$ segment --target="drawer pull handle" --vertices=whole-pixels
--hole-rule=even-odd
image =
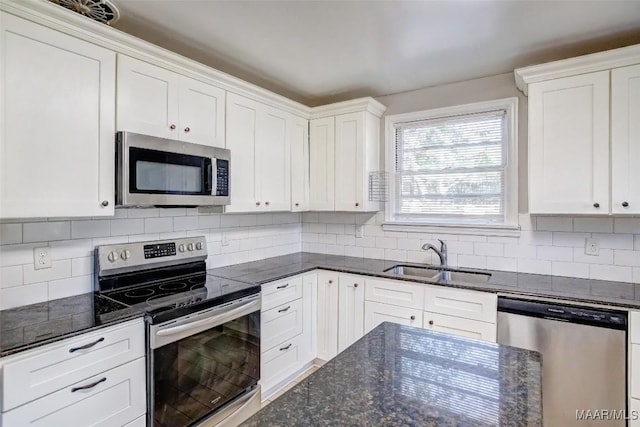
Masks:
[[[74,387],[71,390],[71,392],[74,392],[82,390],[90,389],[96,386],[101,383],[106,381],[107,379],[108,378],[104,377],[99,380],[95,381],[95,382],[84,386]]]
[[[280,313],[288,311],[288,308],[289,310],[291,306],[286,306],[288,307],[281,309],[277,311],[280,312]]]
[[[288,283],[283,285],[277,286],[277,289],[282,289],[288,287],[289,284]]]
[[[97,340],[91,343],[78,347],[76,347],[69,349],[69,352],[72,353],[76,351],[82,350],[90,348],[103,341],[104,341],[104,337],[102,337]]]
[[[284,351],[289,349],[292,345],[291,343],[286,346],[279,349],[280,351]]]
[[[431,320],[427,323],[430,325],[434,325],[434,321],[432,320]]]

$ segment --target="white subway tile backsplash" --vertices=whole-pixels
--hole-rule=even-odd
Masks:
[[[461,254],[474,255],[474,242],[462,241],[452,241],[450,240],[446,242],[449,253],[457,254]],[[429,240],[428,242],[432,244],[438,248],[440,248],[440,243],[436,240]]]
[[[375,238],[376,244],[376,248],[391,249],[396,249],[397,247],[397,239],[395,238],[383,237],[377,237]]]
[[[337,241],[336,240],[336,235],[334,234],[319,234],[318,237],[318,242],[321,243],[327,244],[336,245]]]
[[[41,222],[23,223],[23,243],[36,242],[42,242],[62,240],[66,240],[71,238],[71,222],[67,221],[54,222]]]
[[[21,244],[19,245],[14,245],[0,246],[0,266],[5,266],[20,265],[29,263],[33,263],[33,248],[38,245],[32,244]]]
[[[93,292],[93,285],[92,276],[88,275],[80,276],[50,281],[48,283],[48,296],[50,300],[54,299],[63,298],[84,293]]]
[[[154,233],[174,231],[173,224],[173,217],[161,217],[157,218],[145,218],[145,228],[144,233]]]
[[[518,266],[518,272],[536,274],[542,274],[546,275],[551,274],[551,261],[543,260],[531,259],[527,259],[519,258],[517,262]]]
[[[363,251],[363,256],[366,258],[384,259],[384,249],[380,248],[365,247]]]
[[[626,250],[614,250],[614,261],[615,265],[626,266],[640,267],[640,251]]]
[[[591,233],[579,233],[557,232],[552,232],[552,242],[553,246],[574,247],[585,247],[585,239],[591,237]]]
[[[337,235],[336,244],[348,246],[355,246],[356,240],[356,238],[352,235]]]
[[[48,300],[48,291],[47,282],[43,282],[0,289],[0,310],[8,309],[41,302]]]
[[[521,231],[520,235],[519,244],[534,245],[552,245],[552,232],[544,231]]]
[[[469,255],[465,255],[459,254],[457,257],[457,264],[459,267],[472,268],[485,269],[487,268],[486,263],[486,256]]]
[[[177,217],[177,216],[173,218],[173,223],[174,231],[178,231],[195,230],[201,228],[199,225],[199,218],[195,216],[183,216]]]
[[[634,244],[633,240],[633,236],[629,234],[612,234],[596,233],[592,233],[592,238],[596,239],[600,248],[611,249],[633,249]]]
[[[71,270],[72,276],[81,276],[92,275],[93,271],[94,261],[94,257],[92,256],[90,257],[86,257],[76,258],[72,259]]]
[[[499,256],[486,256],[486,268],[491,270],[508,271],[517,271],[517,258],[510,258]]]
[[[25,284],[30,284],[71,277],[71,260],[67,259],[67,260],[52,261],[52,265],[51,268],[36,270],[35,271],[33,263],[23,265],[23,275]]]
[[[23,270],[21,265],[15,265],[17,266],[0,267],[0,288],[4,288],[16,286],[23,284]]]
[[[419,239],[411,238],[408,238],[404,239],[397,239],[397,247],[398,249],[415,251],[420,249],[421,247],[421,242]]]
[[[319,240],[319,234],[315,233],[303,233],[302,238],[302,242],[308,242],[317,243]]]
[[[23,224],[19,223],[11,223],[9,224],[0,224],[0,245],[14,244],[18,244],[23,242],[22,230]]]
[[[141,209],[127,209],[127,218],[147,218],[158,217],[160,209],[156,208],[145,208]]]
[[[364,255],[364,249],[361,247],[352,246],[348,245],[345,245],[345,256],[359,257],[363,257]]]
[[[328,223],[327,226],[327,233],[336,234],[344,234],[344,224],[340,224]]]
[[[593,264],[614,264],[614,251],[610,249],[600,249],[598,255],[594,256],[585,254],[585,248],[574,248],[573,250],[574,259],[573,257],[574,262],[579,262]]]
[[[111,220],[111,235],[116,236],[136,234],[144,234],[144,219],[140,218],[135,219],[117,219]]]
[[[613,218],[574,218],[574,231],[578,232],[583,231],[594,232],[613,233]]]
[[[592,264],[590,267],[590,278],[594,279],[612,281],[631,282],[633,277],[633,271],[632,267],[628,267],[609,265],[602,265]]]
[[[384,254],[384,259],[405,262],[407,261],[407,251],[394,249],[385,249]]]
[[[537,246],[537,254],[536,258],[541,260],[560,261],[573,261],[573,249],[569,247],[545,246]]]
[[[51,242],[49,245],[51,249],[51,256],[52,260],[70,259],[74,258],[91,256],[94,251],[94,245],[92,239],[79,239],[75,240],[71,240],[55,242]],[[126,241],[126,238],[119,238],[123,241]]]
[[[504,245],[500,243],[483,243],[475,242],[474,245],[474,254],[477,255],[499,257],[503,256],[504,252]]]
[[[506,244],[504,247],[504,252],[506,256],[527,259],[535,259],[537,254],[537,246],[531,245],[522,244],[516,245]]]
[[[78,239],[110,236],[111,234],[110,221],[102,220],[93,220],[89,221],[71,221],[71,239]]]
[[[640,234],[640,218],[614,218],[614,232],[617,233],[636,234]]]
[[[562,231],[569,232],[573,231],[573,219],[564,217],[552,217],[540,216],[536,218],[536,230],[541,231]]]
[[[187,209],[185,208],[161,208],[163,209],[159,209],[159,215],[160,217],[181,216],[186,216],[187,214]]]
[[[589,264],[581,263],[567,262],[553,261],[551,270],[553,275],[560,276],[574,277],[583,278],[589,278]]]
[[[326,224],[322,223],[310,223],[307,228],[309,232],[322,233],[326,233],[327,231]]]
[[[383,237],[385,236],[385,232],[380,226],[374,225],[364,225],[363,227],[363,231],[365,236]]]
[[[375,237],[363,237],[361,238],[356,238],[355,240],[356,246],[365,247],[375,247]]]

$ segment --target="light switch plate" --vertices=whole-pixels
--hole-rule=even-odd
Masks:
[[[51,256],[51,247],[37,247],[33,249],[34,253],[34,268],[35,270],[51,268],[52,267]]]

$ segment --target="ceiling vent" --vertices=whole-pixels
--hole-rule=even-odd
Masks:
[[[119,19],[120,15],[119,11],[115,4],[110,0],[49,0],[52,2],[78,13],[98,22],[109,25],[113,24]]]

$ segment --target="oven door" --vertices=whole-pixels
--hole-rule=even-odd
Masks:
[[[149,376],[150,382],[149,425],[167,427],[195,425],[217,411],[222,411],[256,389],[260,371],[260,293],[216,307],[157,325],[151,325],[149,329]]]
[[[230,154],[228,150],[202,145],[154,137],[127,132],[118,132],[117,137],[117,201],[119,205],[137,206],[216,205],[229,203],[229,187],[228,182]]]

